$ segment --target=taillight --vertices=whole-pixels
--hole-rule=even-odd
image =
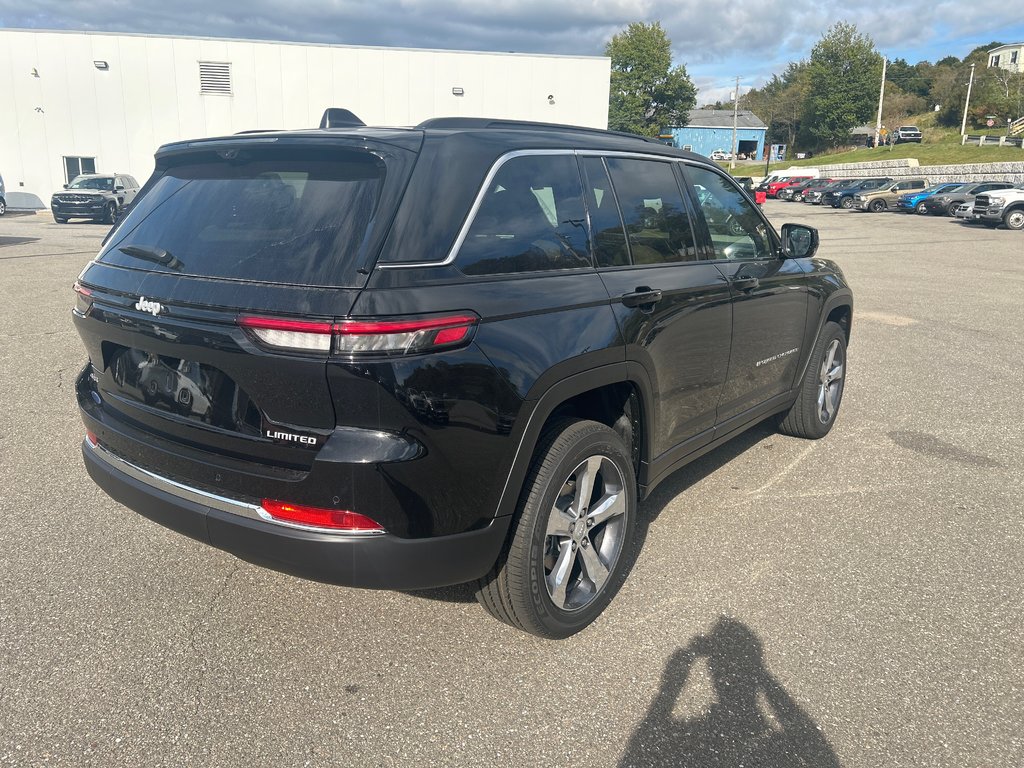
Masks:
[[[87,315],[90,311],[93,305],[92,292],[87,288],[83,286],[76,280],[72,287],[76,294],[76,302],[75,311],[81,315]]]
[[[352,319],[335,323],[246,316],[239,317],[238,324],[264,345],[282,350],[329,352],[344,356],[401,355],[450,349],[468,344],[480,317],[470,312],[452,315],[370,320]]]
[[[86,438],[92,446],[98,446],[98,439],[95,433],[91,431],[87,430],[86,433]]]
[[[313,507],[268,499],[263,499],[261,505],[262,510],[273,520],[311,527],[329,529],[340,532],[361,533],[383,533],[385,529],[369,517],[346,510],[337,510]]]

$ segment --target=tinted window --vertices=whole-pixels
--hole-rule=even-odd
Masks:
[[[602,267],[629,265],[629,253],[626,244],[626,236],[608,174],[602,159],[595,157],[584,157],[582,161],[585,179],[585,193],[592,234],[592,248],[597,265]]]
[[[225,159],[209,153],[167,169],[134,205],[99,260],[139,268],[168,270],[185,274],[294,284],[341,285],[340,267],[357,260],[371,223],[385,176],[384,162],[368,152],[309,150],[268,149],[243,151]],[[125,254],[118,249],[130,245],[167,251],[175,260],[174,268]]]
[[[501,167],[487,190],[458,254],[457,266],[468,275],[501,274],[535,271],[573,269],[590,266],[580,177],[575,157],[571,155],[513,157]]]
[[[766,225],[746,196],[728,179],[710,170],[697,167],[686,167],[686,175],[692,184],[709,230],[717,259],[773,258],[774,254]]]
[[[613,157],[606,160],[626,229],[633,264],[673,263],[697,258],[691,225],[671,163]]]

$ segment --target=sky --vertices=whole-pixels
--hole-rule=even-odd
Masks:
[[[914,63],[953,55],[961,58],[974,48],[992,42],[1024,42],[1024,23],[1019,0],[991,3],[956,0],[902,0],[857,6],[832,0],[734,0],[729,4],[697,0],[458,0],[223,0],[0,0],[0,27],[169,34],[361,45],[602,56],[608,39],[632,21],[661,22],[672,42],[673,63],[685,65],[699,92],[698,105],[728,99],[736,76],[740,78],[742,92],[783,71],[788,62],[806,58],[817,39],[837,20],[851,21],[871,37],[882,54]]]

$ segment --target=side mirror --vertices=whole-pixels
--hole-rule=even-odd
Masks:
[[[819,245],[819,234],[817,229],[806,225],[788,223],[783,225],[781,234],[783,251],[786,258],[809,258],[815,255]]]
[[[69,184],[65,183],[63,186],[64,189],[68,189],[69,188]]]
[[[121,185],[117,185],[116,187],[115,185],[115,191],[124,191],[125,189],[125,187]]]

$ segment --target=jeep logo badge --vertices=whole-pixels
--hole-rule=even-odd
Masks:
[[[143,295],[134,306],[135,310],[148,312],[155,316],[156,316],[162,312],[164,308],[159,302],[147,300]]]

